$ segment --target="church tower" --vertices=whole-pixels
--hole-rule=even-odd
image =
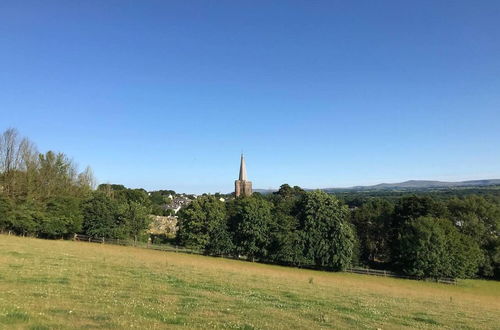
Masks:
[[[243,154],[241,156],[240,170],[239,175],[239,179],[235,181],[235,193],[236,197],[243,196],[248,196],[252,195],[252,182],[247,180],[247,176],[245,160]]]

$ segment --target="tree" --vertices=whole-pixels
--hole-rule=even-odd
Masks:
[[[179,217],[177,237],[180,244],[193,248],[201,250],[208,254],[221,255],[230,253],[232,247],[232,243],[227,228],[227,217],[224,203],[214,196],[206,195],[196,199],[179,212]]]
[[[493,200],[487,200],[486,198],[478,196],[468,196],[461,198],[452,198],[447,204],[451,219],[460,232],[466,235],[480,246],[484,257],[479,271],[480,275],[484,276],[500,278],[500,205]]]
[[[302,213],[300,218],[305,258],[311,261],[317,266],[331,268],[337,270],[342,270],[349,266],[351,262],[355,238],[352,228],[348,222],[348,210],[346,206],[341,204],[338,199],[322,191],[317,190],[306,194],[302,207]]]
[[[0,185],[5,193],[9,197],[16,197],[22,193],[21,186],[22,175],[26,168],[28,158],[35,150],[34,146],[28,139],[20,137],[17,129],[9,128],[0,135]]]
[[[82,206],[83,222],[83,230],[87,235],[95,237],[117,237],[122,238],[124,234],[117,231],[117,225],[116,223],[118,215],[118,204],[104,193],[96,190],[89,199],[84,202]]]
[[[268,259],[275,262],[294,265],[300,265],[304,263],[304,259],[302,254],[303,250],[301,243],[301,233],[298,228],[299,226],[299,222],[297,218],[291,215],[278,211],[273,211],[273,220],[270,224],[270,242],[268,248]]]
[[[278,191],[269,196],[274,205],[272,212],[273,221],[271,222],[270,235],[270,241],[268,254],[268,258],[272,261],[287,264],[300,265],[305,262],[302,254],[301,237],[299,229],[299,221],[297,217],[299,213],[299,206],[302,200],[305,196],[305,191],[296,186],[292,188],[287,184],[283,184]]]
[[[394,212],[394,204],[386,200],[379,198],[373,198],[362,204],[351,212],[351,218],[356,230],[360,242],[360,256],[364,263],[370,263],[383,261],[387,261],[390,256],[390,245],[389,247],[391,224]]]
[[[149,215],[151,210],[150,203],[147,192],[142,189],[126,189],[116,191],[115,198],[119,206],[120,229],[123,229],[126,235],[130,235],[134,237],[134,241],[137,242],[139,236],[144,233],[151,221]]]
[[[81,201],[80,199],[68,196],[56,197],[50,199],[47,203],[45,215],[40,225],[39,233],[44,237],[51,238],[69,237],[73,234],[81,232],[82,228],[83,217],[80,205]]]
[[[205,247],[204,252],[207,254],[218,256],[230,255],[234,252],[234,247],[231,236],[228,229],[227,218],[226,216],[214,219],[209,229],[209,239]]]
[[[413,195],[411,196],[406,196],[399,199],[395,206],[394,214],[390,232],[391,259],[398,260],[401,249],[400,243],[403,232],[412,221],[420,217],[424,217],[428,216],[445,218],[448,216],[446,207],[444,204],[428,196],[421,196]]]
[[[2,231],[11,229],[12,221],[12,205],[10,201],[7,197],[0,193],[0,231]]]
[[[421,196],[413,195],[411,196],[407,196],[400,198],[395,207],[395,223],[393,223],[396,227],[403,226],[411,221],[420,217],[430,216],[435,217],[446,217],[447,213],[446,205],[428,196]]]
[[[397,263],[402,271],[406,274],[423,278],[433,278],[437,279],[442,277],[461,278],[469,277],[473,276],[476,272],[481,259],[481,254],[478,246],[474,242],[470,242],[467,237],[459,233],[458,231],[449,220],[441,218],[427,217],[420,217],[410,222],[406,227],[401,238],[400,246],[401,246],[400,256]]]
[[[11,217],[10,229],[12,229],[14,233],[25,236],[25,235],[34,236],[38,233],[41,224],[44,220],[45,215],[43,211],[43,205],[35,201],[25,201],[14,205]]]
[[[77,184],[77,173],[75,164],[63,153],[56,153],[49,151],[44,154],[39,154],[39,168],[38,179],[39,195],[42,196],[45,200],[55,196],[68,195],[74,196],[78,194],[76,190]]]
[[[96,182],[92,169],[88,166],[87,166],[84,171],[79,174],[78,177],[78,186],[85,190],[92,190],[95,188]]]
[[[148,227],[151,221],[149,216],[149,212],[150,208],[146,205],[138,201],[128,200],[127,202],[119,206],[119,214],[123,220],[124,224],[128,229],[129,233],[134,237],[134,241],[137,242],[138,238]]]
[[[230,213],[229,226],[230,230],[233,235],[233,241],[236,247],[236,252],[247,257],[253,261],[257,258],[264,259],[268,253],[268,247],[270,240],[270,235],[269,231],[272,221],[271,210],[272,204],[263,198],[254,196],[238,198],[231,202],[230,209]]]

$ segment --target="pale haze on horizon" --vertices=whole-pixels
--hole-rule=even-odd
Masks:
[[[368,2],[310,1],[146,1],[134,2],[112,1],[6,1],[0,3],[0,131],[13,127],[36,143],[40,151],[63,151],[82,167],[90,165],[100,183],[113,183],[150,190],[171,189],[181,192],[231,192],[238,174],[241,151],[245,154],[249,179],[257,189],[278,188],[283,182],[308,188],[342,187],[414,180],[456,181],[500,178],[500,1],[411,2],[389,1]]]

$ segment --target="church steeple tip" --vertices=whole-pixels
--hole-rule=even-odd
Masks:
[[[239,176],[239,180],[243,181],[247,181],[248,180],[247,177],[246,165],[243,153],[241,154],[240,169]]]

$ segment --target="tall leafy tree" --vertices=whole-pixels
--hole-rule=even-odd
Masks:
[[[232,247],[232,243],[227,228],[227,220],[225,204],[214,196],[209,195],[205,195],[196,199],[179,212],[177,238],[180,243],[189,247],[201,250],[208,254],[220,255],[229,253]]]
[[[352,211],[351,216],[352,221],[356,229],[359,240],[360,255],[363,263],[383,262],[388,260],[390,256],[390,245],[389,247],[391,224],[394,213],[394,204],[389,201],[379,198],[373,198],[360,205]]]
[[[473,276],[476,272],[481,259],[481,254],[478,246],[474,242],[470,242],[464,235],[459,233],[449,220],[440,218],[428,217],[420,217],[410,222],[405,229],[401,239],[401,245],[400,257],[397,261],[402,271],[409,275],[425,278],[457,277],[462,278]]]
[[[500,278],[500,204],[493,200],[489,200],[483,197],[477,196],[469,196],[461,198],[453,198],[447,203],[450,214],[450,218],[457,227],[461,233],[466,235],[480,246],[483,254],[483,261],[480,267],[480,275],[484,276]]]
[[[82,228],[83,217],[80,204],[81,204],[81,200],[77,198],[69,196],[65,196],[63,197],[54,197],[49,200],[46,205],[45,217],[42,220],[39,231],[41,236],[51,238],[69,237],[74,234],[81,232]]]
[[[268,254],[268,248],[270,241],[270,228],[273,220],[271,214],[272,204],[258,195],[248,197],[238,198],[232,202],[229,223],[230,229],[233,235],[233,240],[236,247],[236,252],[247,257],[251,260],[258,258],[265,259]]]
[[[268,257],[271,261],[288,264],[296,265],[300,265],[305,262],[302,254],[303,250],[299,226],[299,221],[297,216],[299,213],[299,206],[302,200],[305,196],[305,191],[298,187],[291,187],[287,184],[283,184],[270,198],[274,205],[272,212],[273,221],[271,222],[270,233],[270,240]]]
[[[124,190],[119,190],[115,196],[119,206],[120,221],[122,225],[121,228],[125,231],[125,235],[131,235],[134,239],[135,243],[140,235],[144,234],[151,220],[149,216],[151,209],[151,205],[146,191],[142,189],[126,189]]]
[[[5,195],[0,193],[0,231],[6,231],[11,229],[12,223],[12,207],[13,209],[11,202]]]
[[[355,239],[354,232],[348,220],[349,213],[347,206],[341,204],[339,200],[333,196],[318,190],[306,194],[302,207],[301,222],[302,236],[305,258],[309,260],[318,266],[331,268],[337,270],[342,270],[349,266],[351,262]]]
[[[116,202],[104,193],[96,190],[89,199],[84,202],[82,206],[83,222],[83,231],[88,235],[96,237],[115,237],[122,238],[123,234],[117,231],[118,205]]]
[[[234,250],[234,246],[231,235],[228,228],[227,218],[225,215],[223,218],[221,217],[214,218],[214,221],[212,221],[209,230],[209,238],[204,250],[205,253],[207,254],[219,256],[229,255],[233,254]]]
[[[45,215],[43,208],[43,204],[36,201],[25,201],[20,203],[14,204],[14,205],[11,217],[11,222],[10,226],[14,233],[22,235],[36,236],[39,231],[42,222],[44,221]]]
[[[448,214],[445,204],[428,196],[421,196],[414,195],[410,196],[405,196],[399,199],[395,206],[394,214],[390,232],[391,259],[396,260],[400,259],[402,236],[407,227],[411,224],[412,221],[420,217],[433,217],[446,218]]]

